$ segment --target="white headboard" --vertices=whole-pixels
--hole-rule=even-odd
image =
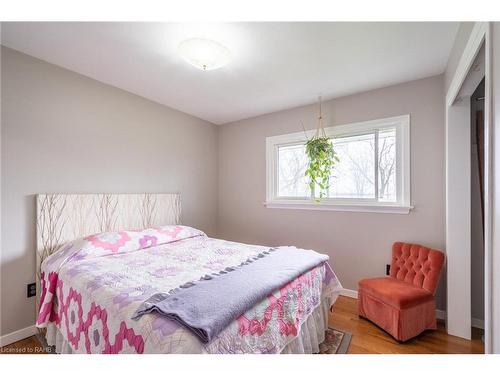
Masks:
[[[128,229],[139,229],[157,225],[179,224],[181,208],[180,194],[37,194],[37,229],[36,270],[37,292],[40,288],[40,266],[43,260],[65,243],[74,239],[101,232]]]

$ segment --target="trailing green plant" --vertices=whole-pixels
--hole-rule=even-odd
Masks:
[[[306,151],[309,161],[308,167],[304,175],[309,178],[309,186],[312,194],[318,203],[326,194],[330,186],[330,179],[333,166],[339,161],[339,159],[334,149],[331,139],[327,136],[323,126],[322,108],[321,95],[319,98],[319,113],[316,131],[313,137],[306,142]],[[316,187],[319,187],[319,198],[317,198],[315,193]],[[304,126],[302,124],[304,131],[305,132]]]
[[[330,180],[332,169],[335,164],[339,159],[334,149],[330,138],[326,136],[315,136],[306,142],[306,151],[309,161],[308,167],[304,175],[309,178],[309,185],[311,192],[315,192],[316,187],[319,187],[319,199],[315,198],[317,202],[324,197],[330,186]]]

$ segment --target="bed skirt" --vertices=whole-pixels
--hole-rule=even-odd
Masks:
[[[282,354],[310,354],[319,352],[319,345],[325,340],[325,332],[328,328],[328,323],[329,309],[332,302],[324,300],[321,304],[314,309],[301,326],[297,336],[292,338],[284,347],[281,351]],[[47,345],[55,347],[55,352],[62,354],[73,354],[72,347],[59,330],[55,324],[50,324],[47,326],[46,337]]]
[[[282,349],[281,354],[308,354],[319,353],[319,346],[325,339],[325,333],[328,328],[328,320],[331,303],[325,301],[318,306],[317,306],[300,327],[297,337],[294,338]]]
[[[55,324],[51,323],[47,326],[45,337],[47,345],[55,347],[55,352],[59,354],[72,354],[73,352],[72,348],[69,343],[64,337]]]

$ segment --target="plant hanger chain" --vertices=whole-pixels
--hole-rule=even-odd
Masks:
[[[322,108],[322,96],[320,96],[318,97],[319,103],[319,109],[318,122],[315,135],[315,138],[319,138],[323,137],[325,138],[327,137],[326,133],[324,129],[323,123]]]
[[[318,202],[327,195],[330,185],[330,179],[332,168],[339,159],[334,150],[333,144],[331,140],[327,135],[323,126],[322,105],[321,95],[319,98],[319,108],[318,121],[315,134],[312,138],[308,139],[305,144],[306,148],[306,154],[309,160],[308,167],[304,175],[309,178],[309,186],[311,193],[311,197]],[[319,197],[316,197],[315,191],[319,187]]]

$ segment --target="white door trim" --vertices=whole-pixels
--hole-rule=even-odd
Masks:
[[[471,339],[471,190],[470,177],[471,173],[470,102],[470,96],[465,96],[452,106],[447,107],[446,122],[446,214],[447,294],[447,313],[446,327],[449,334],[467,339]]]
[[[491,271],[492,261],[492,191],[491,187],[492,179],[492,140],[491,117],[491,24],[488,22],[476,22],[474,26],[451,82],[450,86],[446,95],[446,127],[448,130],[448,111],[455,101],[474,61],[484,42],[485,46],[485,160],[485,181],[484,186],[485,192],[484,196],[485,216],[485,245],[485,319],[484,323],[485,327],[485,353],[492,353],[492,347],[491,297],[492,283]],[[448,197],[450,187],[447,184],[446,191]],[[447,243],[449,233],[447,227]],[[446,160],[447,168],[449,160]],[[446,147],[448,148],[448,137]]]
[[[485,353],[494,353],[493,340],[492,298],[493,282],[492,272],[493,258],[493,190],[492,186],[493,178],[493,169],[492,165],[493,157],[492,93],[492,24],[488,23],[485,32],[485,90],[484,113],[484,125],[485,129],[484,136],[484,203],[484,294],[485,301],[484,312],[485,349]]]
[[[446,95],[446,106],[452,106],[463,84],[474,61],[476,56],[479,51],[484,40],[489,23],[487,22],[476,22],[470,36],[463,53],[460,59]]]

